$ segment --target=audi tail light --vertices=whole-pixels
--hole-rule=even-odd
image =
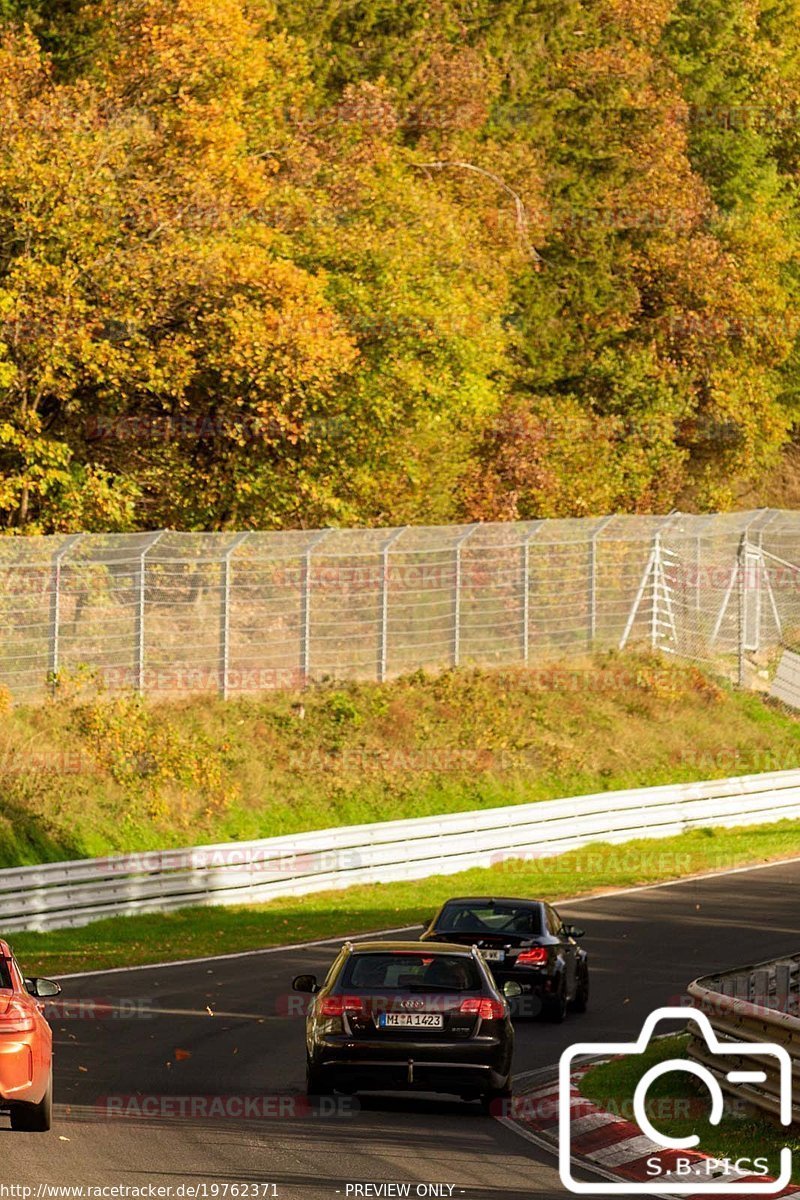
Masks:
[[[319,1012],[321,1016],[330,1017],[340,1017],[346,1013],[363,1011],[364,1005],[361,997],[349,995],[332,995],[324,999],[320,1005]]]
[[[519,953],[516,960],[516,966],[531,967],[537,967],[545,965],[548,960],[548,952],[546,947],[540,946],[524,950]]]
[[[477,1014],[482,1020],[502,1019],[506,1014],[506,1007],[504,1002],[490,998],[469,997],[463,1000],[459,1011],[463,1013]]]
[[[33,1016],[25,1007],[18,1003],[12,1001],[4,1014],[0,1016],[0,1035],[24,1033],[33,1031],[35,1027]]]

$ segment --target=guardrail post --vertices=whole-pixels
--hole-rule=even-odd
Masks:
[[[381,557],[380,602],[381,616],[380,635],[377,673],[379,682],[384,682],[387,676],[388,662],[388,609],[389,587],[389,559],[391,546],[407,531],[406,526],[394,531],[382,546]]]
[[[453,635],[452,666],[459,667],[461,658],[461,628],[462,574],[462,547],[479,526],[476,522],[456,542],[455,550],[454,573],[453,614]]]
[[[137,598],[135,636],[135,685],[138,695],[144,695],[145,647],[146,625],[146,560],[148,552],[163,537],[164,531],[160,531],[152,535],[143,548],[140,556],[137,574]]]
[[[82,538],[82,533],[69,536],[52,557],[51,568],[49,630],[48,677],[51,689],[54,695],[57,688],[57,677],[60,667],[60,627],[61,605],[61,580],[62,564],[65,557]]]
[[[789,1001],[791,990],[791,966],[787,963],[777,963],[775,969],[775,1000],[777,1009],[782,1012],[789,1012]]]
[[[755,1004],[762,1007],[770,1007],[769,1003],[770,999],[770,975],[768,970],[764,969],[760,969],[753,973],[753,993],[750,1000]]]
[[[303,564],[301,590],[301,678],[303,686],[307,684],[310,677],[311,665],[311,601],[312,595],[311,564],[312,552],[332,531],[328,529],[319,532],[315,538],[309,543],[303,555]]]
[[[227,700],[229,692],[228,680],[230,652],[231,564],[231,559],[234,552],[250,535],[248,531],[238,535],[226,550],[221,567],[220,639],[219,640],[219,676],[218,689],[222,698]]]

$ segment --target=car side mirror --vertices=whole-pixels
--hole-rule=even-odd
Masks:
[[[505,998],[509,999],[516,998],[524,993],[520,984],[511,980],[509,980],[504,983],[502,991]]]
[[[315,976],[311,974],[303,974],[295,977],[292,984],[293,991],[313,994],[320,990]]]
[[[45,999],[54,997],[60,994],[62,990],[61,985],[55,981],[46,978],[38,977],[25,979],[25,986],[27,991],[36,998],[41,999]]]
[[[564,936],[577,939],[585,936],[585,931],[576,927],[576,926],[569,924],[565,924],[562,929],[562,932]]]

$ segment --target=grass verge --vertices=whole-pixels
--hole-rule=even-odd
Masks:
[[[355,887],[247,907],[192,908],[173,913],[111,918],[80,929],[16,934],[10,940],[29,973],[55,974],[227,953],[421,923],[448,896],[462,894],[515,894],[553,899],[670,880],[733,867],[800,856],[800,821],[730,829],[700,829],[672,838],[631,841],[622,845],[596,844],[555,858],[507,862],[493,867],[417,881]]]
[[[685,1073],[676,1071],[658,1078],[648,1090],[647,1113],[655,1128],[668,1137],[684,1137],[696,1133],[700,1139],[698,1149],[713,1158],[730,1160],[764,1158],[769,1162],[769,1175],[778,1176],[780,1149],[788,1144],[792,1149],[795,1162],[794,1181],[800,1181],[800,1135],[797,1130],[786,1131],[767,1119],[737,1108],[735,1101],[726,1097],[726,1112],[718,1126],[712,1125],[708,1119],[710,1104],[707,1092],[700,1081]],[[673,1058],[685,1059],[688,1036],[677,1036],[654,1040],[643,1054],[615,1060],[594,1067],[581,1079],[580,1088],[582,1094],[603,1109],[633,1121],[633,1096],[637,1085],[644,1072],[657,1063]]]
[[[532,669],[460,670],[431,676],[420,672],[383,684],[326,684],[301,692],[278,692],[224,702],[210,697],[160,704],[133,696],[113,698],[82,694],[80,683],[60,680],[58,698],[37,708],[14,708],[0,693],[0,866],[274,836],[340,825],[509,805],[585,793],[694,780],[800,766],[800,721],[753,694],[738,693],[714,681],[695,666],[648,654],[610,654]]]

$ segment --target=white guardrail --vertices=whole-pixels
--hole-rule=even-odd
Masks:
[[[409,880],[491,866],[508,859],[547,857],[600,841],[620,844],[635,838],[660,838],[703,826],[738,826],[800,817],[800,769],[696,783],[602,793],[557,800],[414,819],[351,826],[259,840],[40,865],[0,870],[0,933],[84,925],[100,918],[201,905],[243,904],[367,883]]]
[[[800,1085],[800,956],[794,956],[739,968],[698,979],[689,985],[688,992],[693,1006],[706,1013],[720,1041],[754,1044],[770,1043],[783,1046],[789,1053],[792,1063],[793,1124],[800,1124],[800,1103],[797,1099]],[[749,1108],[756,1108],[776,1118],[780,1112],[780,1080],[775,1055],[739,1057],[732,1055],[722,1064],[710,1053],[704,1041],[697,1035],[695,1023],[690,1023],[691,1039],[689,1051],[691,1057],[707,1066],[717,1078],[719,1085]],[[766,1075],[764,1081],[729,1083],[725,1076],[726,1070],[754,1068],[753,1057]]]

